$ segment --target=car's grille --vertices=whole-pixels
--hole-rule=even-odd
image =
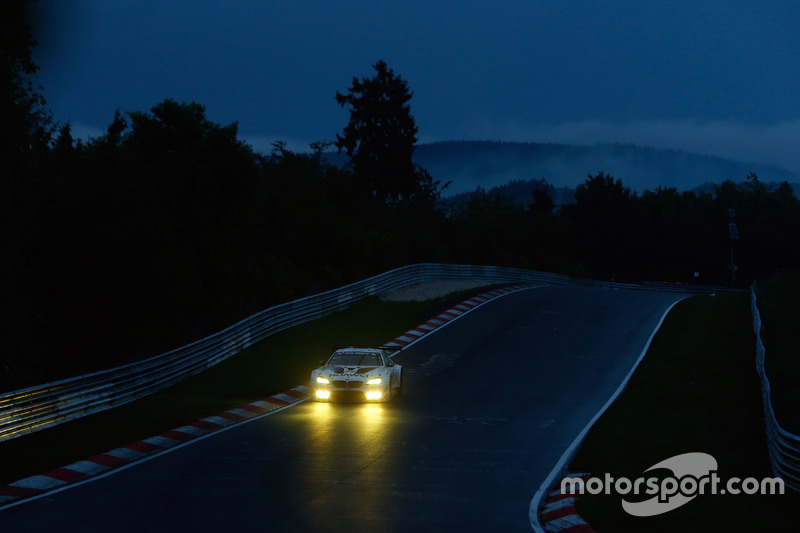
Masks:
[[[333,387],[339,389],[360,389],[363,385],[364,382],[361,380],[348,381],[342,380],[335,380],[331,382]]]
[[[365,400],[364,392],[357,390],[342,390],[336,391],[335,389],[332,393],[332,400],[342,402],[359,402]]]

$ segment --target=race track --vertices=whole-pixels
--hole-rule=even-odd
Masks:
[[[405,394],[391,403],[378,405],[303,403],[218,433],[109,476],[0,511],[0,528],[11,532],[80,531],[84,532],[197,531],[319,532],[530,531],[528,511],[532,495],[571,442],[617,388],[635,362],[666,309],[683,296],[670,293],[567,286],[545,286],[514,293],[491,302],[440,329],[403,351],[395,360],[405,368]]]

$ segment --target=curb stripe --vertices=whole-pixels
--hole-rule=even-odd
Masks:
[[[172,447],[173,446],[179,444],[180,441],[159,435],[157,436],[151,437],[142,441],[143,442],[164,448]]]
[[[188,432],[182,428],[179,430],[171,430],[161,434],[160,436],[166,438],[180,442],[184,442],[190,440],[198,435]]]
[[[549,522],[566,516],[573,515],[577,515],[577,510],[573,505],[569,505],[561,508],[552,510],[542,514],[543,519]]]
[[[559,492],[554,495],[548,498],[545,502],[546,505],[552,502],[556,502],[564,499],[573,498],[577,495],[575,494],[565,493],[563,494]]]
[[[109,468],[115,468],[122,465],[127,463],[128,461],[119,457],[117,457],[108,453],[105,453],[88,458],[87,461]]]
[[[122,460],[126,462],[137,460],[141,458],[145,455],[143,452],[137,451],[128,447],[124,447],[122,448],[117,448],[106,453],[109,455],[115,457]]]
[[[164,447],[149,442],[141,441],[135,442],[122,447],[126,449],[131,449],[135,451],[140,452],[144,454],[148,454],[161,449]]]
[[[540,515],[541,519],[541,524],[548,533],[597,533],[591,526],[582,519],[578,513],[575,503],[578,495],[569,493],[562,494],[560,489],[556,489],[551,491],[549,496],[546,498]],[[564,477],[577,478],[581,478],[585,481],[591,476],[588,474],[569,474]]]
[[[588,533],[594,531],[589,525],[578,517],[578,515],[570,515],[570,517],[556,519],[546,524],[546,530],[554,533],[556,532],[560,533],[582,531]],[[573,529],[577,527],[585,528],[589,529]]]
[[[65,467],[64,468],[76,471],[82,473],[86,475],[94,475],[100,472],[106,471],[109,467],[87,460],[79,461]]]
[[[43,475],[68,483],[76,481],[85,477],[87,474],[80,472],[64,467],[58,469],[44,473]]]
[[[242,418],[249,418],[257,414],[250,410],[243,408],[237,408],[227,411],[227,412],[235,415]]]
[[[283,394],[293,397],[296,399],[301,399],[308,395],[308,394],[302,392],[298,390],[292,389],[286,390]]]
[[[574,507],[576,499],[575,497],[571,497],[555,501],[551,503],[547,503],[544,507],[543,514],[560,509],[567,507]]]
[[[215,431],[219,429],[224,426],[215,422],[205,419],[204,419],[191,423],[190,426],[193,426],[203,430],[210,431]]]
[[[248,404],[258,409],[260,409],[266,412],[272,410],[276,408],[276,405],[273,403],[269,403],[265,401],[259,401]]]
[[[232,411],[227,411],[216,415],[222,418],[229,420],[233,422],[238,422],[243,420],[248,417],[237,414]]]
[[[284,392],[286,393],[282,393],[275,395],[275,399],[283,400],[286,404],[291,404],[296,402],[299,398],[293,396],[289,394],[288,395],[289,391]]]
[[[9,485],[4,487],[0,487],[0,498],[9,499],[13,499],[32,496],[40,494],[43,490],[28,487],[13,485]]]
[[[230,419],[219,416],[211,416],[201,420],[218,426],[225,427],[235,422]]]
[[[270,410],[274,409],[277,407],[281,407],[286,406],[288,402],[285,401],[276,397],[271,397],[263,400],[263,402],[267,402],[271,404],[272,404]]]
[[[32,489],[36,489],[42,491],[60,486],[66,484],[66,482],[44,475],[34,475],[12,483],[11,486]]]

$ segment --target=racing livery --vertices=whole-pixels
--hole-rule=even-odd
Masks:
[[[318,401],[387,401],[401,394],[403,386],[403,369],[391,359],[390,353],[400,348],[383,346],[375,347],[345,346],[337,348],[328,361],[322,366],[312,371],[310,383],[312,390],[312,398]]]

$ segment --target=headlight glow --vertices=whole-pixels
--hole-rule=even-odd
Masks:
[[[377,385],[381,384],[382,381],[380,377],[379,377],[368,380],[366,383],[368,385]]]
[[[323,384],[330,384],[330,380],[329,379],[322,376],[318,376],[316,379],[317,382]]]
[[[381,397],[381,392],[377,391],[374,391],[370,392],[366,392],[364,397],[368,400],[379,400]]]
[[[316,390],[316,395],[318,399],[329,399],[331,394],[330,391],[324,390]]]

